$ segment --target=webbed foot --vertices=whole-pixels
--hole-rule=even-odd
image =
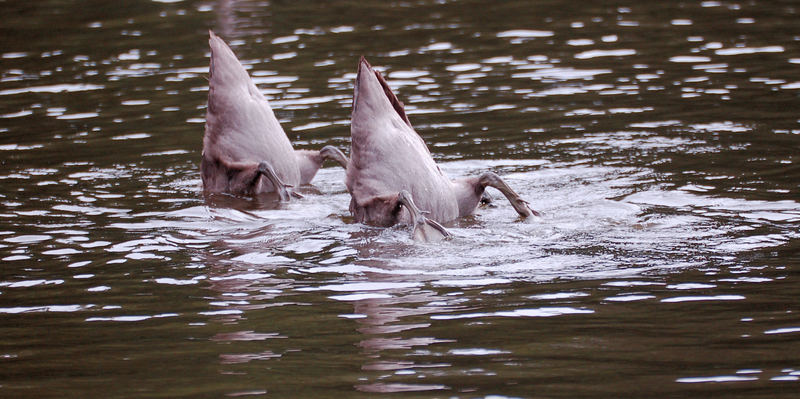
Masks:
[[[335,147],[328,144],[318,151],[324,160],[331,160],[335,161],[340,164],[343,168],[347,169],[348,164],[349,160],[342,151]]]
[[[280,200],[285,202],[290,200],[290,196],[291,194],[289,188],[293,186],[291,186],[282,182],[270,164],[266,161],[259,162],[258,169],[257,169],[259,173],[267,178],[272,184],[280,198]]]
[[[485,187],[490,186],[499,190],[509,201],[513,207],[521,217],[529,219],[533,216],[540,216],[540,213],[530,208],[529,203],[523,199],[512,189],[507,185],[503,179],[493,172],[489,172],[482,174],[479,178],[479,183]]]
[[[489,193],[484,191],[479,201],[481,205],[483,205],[491,207],[496,207],[496,203],[495,205],[494,200],[490,194]]]
[[[404,190],[399,193],[397,198],[398,204],[405,206],[411,216],[412,228],[412,237],[415,241],[428,242],[438,242],[452,235],[439,223],[424,216],[424,212],[419,209],[414,202],[410,193]]]

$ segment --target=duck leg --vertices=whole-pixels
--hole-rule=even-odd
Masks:
[[[424,216],[426,212],[422,211],[416,206],[410,193],[404,190],[397,194],[397,200],[398,206],[404,206],[408,211],[411,217],[412,229],[412,237],[415,241],[432,242],[439,241],[451,235],[442,225],[435,221]]]
[[[321,167],[324,161],[329,160],[333,160],[346,169],[348,164],[349,160],[338,148],[328,145],[318,151],[308,150],[294,150],[300,171],[301,179],[301,184],[309,184]]]
[[[272,184],[279,196],[281,201],[290,201],[290,194],[301,197],[303,197],[296,193],[290,193],[289,189],[291,185],[283,183],[272,167],[270,163],[266,161],[263,161],[258,164],[258,174],[254,181],[254,185],[260,175],[267,178]]]
[[[259,163],[251,162],[227,162],[220,159],[220,165],[224,167],[227,172],[228,178],[229,191],[233,193],[250,194],[256,194],[258,186],[261,176],[265,176],[272,185],[282,201],[288,201],[290,197],[289,185],[282,182],[268,161],[263,161]]]
[[[488,186],[493,187],[500,191],[509,201],[519,215],[525,218],[528,218],[532,216],[540,216],[540,213],[530,208],[527,202],[518,195],[512,188],[508,186],[502,178],[493,172],[487,172],[478,177],[478,184],[484,188]]]
[[[349,160],[342,151],[335,147],[330,145],[325,145],[319,152],[323,159],[323,160],[332,160],[336,162],[346,170],[348,165]]]

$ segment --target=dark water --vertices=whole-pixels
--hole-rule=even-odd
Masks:
[[[0,1],[0,260],[0,397],[454,397],[461,398],[562,397],[698,397],[796,398],[800,389],[800,5],[792,1],[581,2],[367,1],[10,1]],[[502,201],[452,225],[453,240],[434,245],[413,244],[405,228],[379,229],[352,223],[342,169],[324,168],[301,200],[279,205],[266,201],[201,195],[199,165],[207,90],[208,28],[229,41],[272,104],[296,148],[348,147],[352,87],[357,58],[363,54],[385,73],[443,170],[454,178],[493,169],[545,215],[538,223],[522,224]]]

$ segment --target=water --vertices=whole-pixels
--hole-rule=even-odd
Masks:
[[[484,3],[467,1],[349,2],[144,1],[133,3],[52,0],[1,2],[0,77],[0,396],[5,397],[455,397],[796,397],[800,375],[800,320],[798,303],[800,200],[800,22],[797,5],[790,1],[584,2],[579,5],[557,1]],[[523,224],[495,191],[496,204],[449,226],[455,237],[438,245],[413,244],[405,227],[379,229],[352,222],[341,168],[323,168],[303,199],[286,204],[201,194],[199,165],[207,88],[207,29],[213,29],[231,44],[271,103],[296,148],[347,147],[354,68],[361,54],[383,71],[444,171],[453,178],[494,170],[544,215],[537,223]]]

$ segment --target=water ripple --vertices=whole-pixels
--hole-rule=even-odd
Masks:
[[[792,7],[703,0],[670,10],[656,2],[608,7],[580,7],[513,1],[472,10],[449,1],[360,4],[356,14],[335,3],[321,7],[283,2],[196,2],[158,0],[83,19],[54,18],[83,12],[64,2],[40,8],[9,6],[8,47],[2,50],[0,152],[4,157],[0,195],[0,245],[3,348],[0,361],[7,361],[0,394],[35,397],[46,391],[81,397],[98,388],[98,369],[127,397],[153,392],[194,396],[294,395],[301,384],[308,395],[351,396],[354,389],[364,392],[448,391],[448,395],[486,397],[590,395],[635,396],[615,365],[631,365],[622,374],[629,380],[650,382],[652,396],[679,396],[700,388],[712,396],[732,387],[778,397],[800,376],[788,349],[799,329],[793,304],[800,205],[797,200],[798,76]],[[499,192],[489,188],[494,203],[448,225],[454,238],[433,246],[411,241],[407,225],[384,229],[353,222],[341,168],[323,168],[302,199],[281,205],[262,198],[203,195],[199,164],[208,85],[207,26],[227,39],[253,77],[297,148],[347,147],[356,58],[363,54],[379,67],[445,173],[458,178],[494,170],[544,215],[533,223],[521,222]],[[52,26],[60,35],[24,35],[31,26]],[[166,389],[151,364],[171,373]],[[532,384],[543,379],[578,381],[572,384]],[[331,374],[326,363],[351,371]],[[694,348],[675,358],[675,347]],[[293,384],[276,377],[292,374]]]

